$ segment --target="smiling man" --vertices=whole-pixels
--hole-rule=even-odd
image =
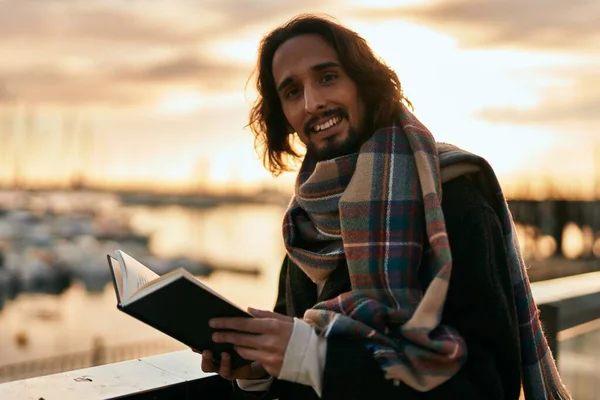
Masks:
[[[358,34],[328,19],[301,15],[264,37],[259,51],[257,88],[260,96],[251,113],[251,126],[258,142],[265,145],[264,162],[274,175],[288,168],[288,159],[298,157],[292,145],[293,135],[298,135],[307,150],[297,177],[294,196],[284,217],[283,238],[287,253],[280,273],[279,294],[274,312],[249,309],[253,319],[224,318],[211,321],[215,342],[234,343],[237,353],[254,363],[232,372],[227,354],[216,365],[209,351],[203,353],[202,369],[234,381],[239,396],[279,399],[518,399],[521,393],[528,399],[570,399],[562,383],[542,331],[516,239],[515,228],[494,172],[484,159],[455,147],[437,143],[430,132],[410,112],[397,75],[378,58]]]

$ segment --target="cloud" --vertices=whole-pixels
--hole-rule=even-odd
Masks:
[[[148,44],[154,46],[162,45],[177,46],[201,44],[205,41],[221,35],[231,36],[251,26],[262,26],[270,22],[283,22],[283,18],[288,18],[304,10],[327,11],[330,5],[336,4],[338,0],[306,0],[302,3],[268,0],[253,0],[241,2],[237,0],[171,1],[163,0],[105,0],[101,1],[81,0],[0,0],[0,43],[15,40],[33,40],[43,45],[45,41],[66,40],[70,45],[85,44],[109,44],[117,46],[132,44],[141,45]]]
[[[111,42],[149,44],[187,43],[198,39],[197,34],[206,33],[215,26],[202,21],[191,25],[189,19],[174,23],[163,20],[149,9],[143,10],[133,2],[124,2],[120,5],[114,2],[95,2],[84,0],[0,0],[0,36],[3,42],[13,40],[32,40],[44,42],[61,39],[71,42],[91,41],[96,43]],[[122,4],[128,4],[127,8]]]
[[[249,74],[248,68],[193,56],[184,55],[151,63],[137,64],[115,64],[109,68],[92,67],[81,70],[75,70],[50,64],[33,66],[26,68],[9,68],[0,66],[0,82],[6,82],[4,90],[13,94],[14,98],[21,102],[30,102],[65,105],[104,104],[135,104],[153,100],[162,89],[184,87],[207,93],[242,88]],[[0,89],[0,102],[3,96]]]
[[[194,85],[208,90],[239,87],[240,82],[248,77],[250,69],[242,65],[237,65],[199,56],[192,56],[184,54],[176,57],[154,63],[131,67],[118,68],[111,72],[112,77],[119,82],[142,83],[182,83]]]
[[[600,13],[600,2],[596,0],[572,0],[568,2],[561,0],[530,1],[498,0],[475,1],[471,0],[442,0],[422,5],[361,9],[356,14],[362,18],[375,19],[405,18],[442,29],[458,37],[465,46],[472,47],[508,47],[572,52],[600,50],[600,25],[597,20]]]
[[[12,95],[9,91],[7,87],[6,83],[1,80],[0,81],[0,105],[2,104],[6,104],[12,101],[13,100],[13,96]]]
[[[485,108],[477,114],[480,118],[502,125],[525,125],[581,132],[595,132],[600,121],[600,66],[600,25],[597,20],[600,13],[600,2],[596,0],[572,0],[567,3],[561,0],[528,1],[498,0],[475,1],[471,0],[435,0],[416,5],[376,8],[366,8],[356,11],[356,15],[371,21],[398,19],[410,20],[440,30],[457,38],[461,47],[484,49],[514,49],[527,52],[546,53],[557,57],[546,66],[539,66],[533,73],[532,79],[537,82],[544,81],[545,88],[540,91],[538,104],[527,109],[520,106]],[[559,65],[569,65],[558,69]]]
[[[41,66],[37,68],[31,68],[14,71],[0,70],[0,78],[5,80],[7,89],[12,95],[12,99],[20,103],[27,103],[59,105],[75,105],[80,106],[92,104],[111,104],[116,105],[137,103],[140,93],[129,89],[125,86],[118,86],[102,77],[90,75],[79,75],[49,66]]]
[[[274,23],[273,29],[276,25],[283,24],[286,20],[298,14],[309,12],[321,13],[333,10],[333,6],[344,3],[337,0],[305,0],[300,2],[292,1],[270,0],[238,1],[240,0],[209,0],[198,3],[203,10],[209,10],[221,16],[225,22],[224,30],[237,29],[245,29],[251,26],[264,26],[268,23]]]
[[[0,0],[0,82],[5,81],[8,89],[19,101],[67,105],[94,104],[126,104],[145,103],[171,87],[181,86],[206,92],[235,88],[242,89],[254,65],[227,60],[209,45],[222,38],[233,41],[246,30],[270,23],[279,23],[307,6],[322,10],[338,0],[319,2],[312,0],[303,3],[261,0],[239,2],[232,0],[181,1],[163,0]]]
[[[537,106],[528,109],[518,108],[491,108],[482,110],[478,115],[482,118],[494,122],[507,124],[549,126],[549,127],[568,126],[583,130],[596,132],[600,119],[600,74],[591,67],[582,71],[572,70],[552,70],[552,76],[562,78],[569,77],[568,81],[561,85],[552,86],[542,91],[540,96],[542,100]]]

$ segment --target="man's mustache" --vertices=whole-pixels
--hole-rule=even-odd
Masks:
[[[331,109],[325,111],[319,115],[315,115],[311,116],[304,126],[304,132],[307,136],[313,133],[310,129],[316,122],[322,119],[337,116],[337,117],[349,119],[349,115],[347,111],[343,108],[337,108],[335,109]]]

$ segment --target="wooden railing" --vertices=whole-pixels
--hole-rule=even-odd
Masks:
[[[151,399],[155,400],[170,399],[228,399],[232,384],[215,375],[203,373],[200,368],[201,356],[188,350],[181,351],[117,363],[110,364],[51,375],[0,384],[0,399],[13,400],[72,400],[118,399]]]
[[[0,365],[0,383],[40,376],[113,363],[180,350],[186,347],[170,338],[156,340],[136,342],[110,346],[106,346],[102,341],[97,340],[93,342],[91,350],[62,354],[57,356],[42,358],[4,365]]]
[[[596,400],[600,389],[600,321],[600,272],[594,272],[532,283],[532,290],[538,306],[545,333],[557,362],[562,379],[572,393],[574,399],[581,400]]]
[[[231,398],[231,384],[215,375],[203,373],[200,368],[201,356],[188,350],[174,352],[143,358],[4,383],[0,385],[0,399],[20,400],[119,399],[227,399]],[[600,338],[600,272],[586,274],[532,283],[533,293],[538,304],[544,329],[557,360],[562,377],[576,400],[594,399],[600,388]]]

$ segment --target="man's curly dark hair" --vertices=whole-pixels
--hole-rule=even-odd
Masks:
[[[281,44],[294,37],[306,34],[318,34],[336,50],[342,68],[357,85],[359,94],[364,102],[366,110],[365,128],[367,132],[393,124],[399,114],[402,101],[411,106],[410,101],[404,97],[398,75],[378,57],[373,52],[365,40],[355,32],[326,17],[311,15],[300,15],[272,31],[261,40],[258,54],[256,86],[259,96],[251,110],[249,126],[255,137],[255,148],[262,156],[264,166],[275,176],[290,169],[290,161],[297,160],[300,156],[293,148],[291,133],[277,92],[272,70],[273,57]]]

